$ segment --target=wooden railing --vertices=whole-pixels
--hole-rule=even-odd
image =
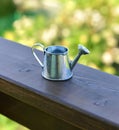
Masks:
[[[0,113],[3,114],[12,119],[33,130],[119,130],[119,77],[115,76],[90,68],[86,66],[77,64],[73,72],[74,74],[73,78],[69,80],[62,82],[54,82],[46,80],[41,76],[41,68],[32,55],[31,48],[21,45],[11,41],[0,38]],[[43,53],[39,51],[39,56],[43,59]]]

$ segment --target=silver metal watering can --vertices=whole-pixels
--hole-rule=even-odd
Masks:
[[[88,49],[82,45],[78,45],[78,48],[79,52],[74,60],[75,61],[70,61],[68,57],[68,49],[66,47],[60,46],[51,46],[45,47],[40,43],[35,43],[32,47],[32,51],[35,58],[41,66],[43,70],[42,73],[42,75],[45,79],[57,81],[61,81],[70,79],[73,75],[73,72],[72,71],[75,65],[79,59],[81,55],[89,54],[90,53]],[[42,64],[41,60],[38,57],[35,51],[36,47],[37,48],[40,47],[43,49],[44,55],[44,60]]]

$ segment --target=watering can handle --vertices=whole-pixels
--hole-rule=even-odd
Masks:
[[[44,66],[40,59],[38,57],[34,50],[39,48],[39,47],[43,49],[44,51],[45,47],[40,43],[35,43],[32,47],[32,54],[33,54],[35,58],[41,66],[43,69]]]

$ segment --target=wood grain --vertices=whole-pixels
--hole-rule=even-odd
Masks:
[[[119,96],[119,77],[102,72],[86,66],[77,64],[73,72],[74,74],[72,79],[66,81],[60,82],[56,82],[45,80],[41,75],[42,70],[40,66],[36,61],[32,55],[31,48],[23,46],[17,43],[7,40],[0,38],[0,92],[18,101],[22,104],[26,104],[26,106],[31,106],[34,110],[38,110],[40,114],[41,111],[47,115],[49,115],[53,118],[60,120],[61,124],[65,122],[67,127],[67,123],[72,129],[74,128],[90,130],[119,130],[119,102],[118,104]],[[43,60],[43,53],[38,50],[39,57]]]

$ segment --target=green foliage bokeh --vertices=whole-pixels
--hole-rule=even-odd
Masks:
[[[2,36],[8,39],[13,40],[20,43],[28,46],[32,46],[36,42],[42,42],[45,46],[52,45],[63,45],[69,48],[69,54],[72,60],[77,52],[77,47],[79,43],[85,45],[91,51],[90,55],[81,58],[80,63],[96,68],[109,73],[119,75],[119,23],[118,25],[119,19],[119,7],[118,0],[99,0],[101,1],[95,0],[38,0],[32,1],[28,0],[26,1],[20,0],[22,3],[18,3],[14,1],[16,5],[16,10],[8,17],[10,21],[3,19],[7,22],[3,22],[2,29],[5,25],[6,30],[1,32]],[[7,29],[6,23],[8,25]],[[2,23],[2,19],[0,22]]]

